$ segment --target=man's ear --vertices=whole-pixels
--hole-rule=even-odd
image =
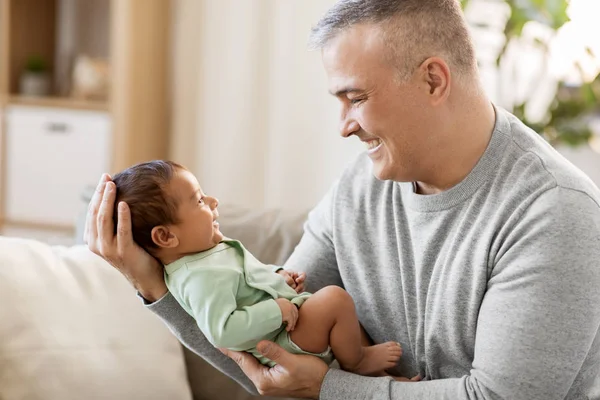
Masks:
[[[449,66],[444,60],[438,57],[430,57],[422,63],[419,69],[422,73],[421,75],[426,84],[426,85],[432,105],[438,105],[444,102],[450,95],[452,78]]]
[[[179,241],[176,235],[166,226],[161,225],[153,228],[151,232],[151,237],[154,243],[160,248],[173,248],[179,246]]]

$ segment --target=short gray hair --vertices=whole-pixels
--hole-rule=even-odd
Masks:
[[[468,75],[476,69],[476,61],[471,37],[458,0],[339,0],[312,29],[309,45],[312,50],[325,47],[329,41],[343,31],[357,24],[381,24],[385,46],[390,50],[390,59],[400,72],[401,79],[407,79],[415,68],[429,57],[438,56],[444,58],[459,75]]]

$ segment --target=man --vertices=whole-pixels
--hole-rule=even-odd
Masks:
[[[471,39],[460,9],[455,0],[340,0],[313,30],[312,44],[321,49],[331,92],[342,102],[341,133],[344,137],[356,136],[366,143],[367,151],[354,162],[310,215],[303,238],[285,267],[307,273],[307,288],[312,291],[331,284],[341,285],[353,296],[362,325],[374,341],[394,340],[401,343],[405,352],[393,375],[424,378],[418,382],[396,381],[389,377],[364,377],[329,368],[316,358],[288,354],[273,344],[262,342],[258,349],[280,364],[269,370],[247,354],[224,351],[237,365],[209,345],[192,320],[167,292],[158,264],[132,243],[127,205],[119,205],[118,235],[112,233],[113,184],[104,176],[89,211],[87,233],[90,248],[107,259],[127,277],[149,303],[148,307],[167,323],[182,342],[250,390],[254,389],[239,367],[262,394],[327,399],[600,399],[600,191],[583,175],[515,117],[489,103],[480,85]]]

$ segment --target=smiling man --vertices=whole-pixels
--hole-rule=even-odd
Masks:
[[[104,178],[89,210],[87,237],[91,249],[109,261],[133,282],[152,310],[169,325],[181,341],[249,389],[253,388],[244,372],[261,394],[328,399],[448,399],[565,400],[600,399],[600,193],[593,183],[515,117],[490,103],[481,88],[471,39],[458,3],[452,0],[339,0],[313,30],[312,45],[321,49],[330,91],[342,103],[340,134],[364,140],[367,150],[346,171],[309,217],[303,238],[285,267],[307,273],[307,288],[313,292],[329,284],[343,286],[353,297],[361,323],[374,342],[400,341],[405,351],[397,367],[388,372],[398,377],[364,377],[331,368],[315,357],[288,354],[276,345],[262,341],[258,349],[279,365],[269,370],[247,354],[224,351],[235,363],[210,346],[192,320],[166,290],[162,275],[154,260],[132,243],[127,206],[120,208],[118,236],[114,236],[111,223],[114,200],[114,186]]]

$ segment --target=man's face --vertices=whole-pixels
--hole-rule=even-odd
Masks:
[[[409,81],[398,83],[398,73],[386,57],[388,51],[384,46],[379,28],[371,25],[357,25],[346,30],[331,40],[323,50],[323,62],[329,79],[329,89],[341,102],[340,134],[345,137],[355,135],[364,142],[374,167],[374,175],[381,180],[410,181],[417,181],[423,171],[418,170],[421,160],[428,155],[432,141],[431,108],[429,103],[427,83],[419,73],[417,66]]]

